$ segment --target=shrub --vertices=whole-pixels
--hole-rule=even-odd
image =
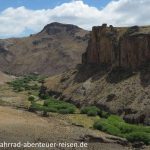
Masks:
[[[27,75],[29,76],[25,76],[23,77],[17,78],[14,80],[10,82],[8,82],[9,86],[13,87],[13,90],[17,92],[20,92],[26,90],[38,90],[39,88],[37,84],[31,85],[30,84],[31,81],[38,81],[39,77],[40,76],[34,75]]]
[[[48,94],[41,94],[40,97],[41,99],[46,100],[50,97],[49,96]]]
[[[72,104],[62,101],[53,99],[49,99],[44,102],[44,107],[46,105],[48,107],[52,107],[58,110],[63,109],[68,109],[69,108],[71,112],[72,109],[72,111],[76,109],[76,107]]]
[[[98,114],[98,112],[94,110],[89,110],[87,113],[88,116],[97,116]]]
[[[68,108],[69,115],[70,114],[74,114],[76,110],[76,108],[75,107],[72,107]]]
[[[110,115],[106,120],[107,122],[115,126],[119,125],[118,124],[122,122],[123,124],[124,122],[124,121],[121,117],[114,115]]]
[[[41,105],[34,102],[32,102],[30,108],[29,106],[29,111],[35,112],[36,111],[43,111],[44,109],[45,108]]]
[[[131,133],[126,135],[127,140],[131,142],[140,142],[141,141],[148,145],[149,143],[150,145],[150,134],[148,134],[144,132],[131,132]]]
[[[43,106],[46,106],[47,107],[49,103],[47,102],[49,101],[45,100]]]
[[[116,127],[110,124],[103,120],[98,120],[100,121],[95,122],[93,127],[96,129],[106,132],[110,134],[118,136],[121,135],[120,130]]]
[[[83,107],[81,110],[81,114],[90,114],[88,115],[93,114],[99,114],[100,113],[100,109],[95,106],[86,106],[88,107]]]
[[[76,109],[76,107],[72,104],[57,100],[52,99],[49,99],[45,100],[43,105],[35,103],[36,102],[32,102],[32,103],[29,109],[31,111],[42,111],[53,112],[57,112],[63,114],[71,114],[75,113]]]
[[[56,108],[48,107],[49,108],[45,107],[43,108],[47,110],[47,112],[58,112],[58,110]]]
[[[32,91],[33,90],[39,90],[39,86],[36,84],[35,84],[30,87]]]
[[[107,112],[103,111],[101,111],[100,115],[99,113],[100,117],[105,118],[107,118],[111,115]]]
[[[102,130],[103,132],[103,126],[101,121],[99,120],[100,121],[96,121],[93,126],[95,129]]]
[[[35,97],[31,95],[31,96],[28,97],[28,100],[31,101],[31,102],[35,100]]]
[[[120,129],[121,133],[125,134],[130,133],[134,130],[133,129],[131,125],[124,123],[118,123],[117,127]]]
[[[96,129],[106,132],[110,134],[122,137],[127,138],[128,141],[133,142],[137,142],[141,141],[145,143],[146,144],[150,144],[150,127],[139,125],[134,125],[126,123],[123,119],[119,117],[114,115],[110,115],[107,119],[101,119],[94,123],[93,127]]]

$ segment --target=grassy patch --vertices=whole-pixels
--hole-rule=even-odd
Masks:
[[[124,120],[117,116],[114,115],[112,115],[107,118],[108,119],[100,119],[94,123],[94,128],[108,133],[113,135],[123,137],[127,139],[129,141],[133,142],[137,142],[141,141],[145,143],[146,144],[150,144],[150,127],[139,125],[134,125],[126,123]]]
[[[43,105],[39,103],[35,102],[32,102],[30,107],[29,110],[32,111],[44,111],[51,112],[55,112],[63,114],[71,114],[75,113],[75,112],[77,108],[72,104],[65,102],[57,100],[50,98],[46,100],[45,100]]]
[[[35,91],[39,90],[40,87],[39,84],[43,78],[43,77],[36,75],[26,75],[28,76],[20,77],[10,82],[7,83],[12,87],[15,92],[30,91]]]
[[[97,116],[98,115],[103,118],[108,118],[109,117],[109,113],[106,112],[101,110],[95,106],[86,106],[88,107],[83,107],[81,110],[81,114],[87,114],[89,116]]]
[[[96,120],[101,119],[97,116],[93,117],[94,116],[91,117],[84,114],[71,114],[66,117],[69,119],[72,124],[75,124],[84,126],[86,128],[92,128],[93,126],[93,124]]]
[[[86,114],[90,116],[93,115],[91,116],[95,116],[99,114],[100,113],[100,109],[95,106],[86,106],[88,107],[83,107],[81,110],[81,114]]]

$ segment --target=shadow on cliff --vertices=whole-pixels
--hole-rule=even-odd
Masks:
[[[78,65],[78,71],[74,79],[74,82],[80,83],[84,82],[90,78],[94,81],[98,80],[104,76],[104,75],[108,75],[106,77],[106,81],[113,84],[114,83],[118,83],[131,77],[137,73],[138,71],[140,74],[140,78],[141,84],[144,88],[145,87],[149,85],[150,85],[150,62],[146,62],[148,63],[144,63],[140,69],[136,72],[134,72],[130,69],[126,69],[121,67],[116,67],[110,70],[110,68],[108,66],[104,65],[86,64],[86,65],[84,64]]]
[[[110,69],[110,67],[106,65],[98,65],[92,64],[88,64],[84,65],[84,64],[78,66],[78,72],[75,77],[74,80],[74,82],[78,82],[79,83],[84,82],[90,78],[91,78],[93,82],[94,81],[99,80],[101,78],[105,75],[107,75],[106,77],[106,81],[110,83],[118,83],[134,75],[132,71],[132,70],[129,69],[125,69],[121,67],[116,67],[112,69]]]
[[[146,87],[150,85],[150,61],[147,62],[143,65],[142,66],[140,70],[140,75],[141,85],[144,87]]]
[[[108,72],[108,67],[106,65],[102,65],[88,64],[84,65],[86,64],[82,64],[77,66],[78,70],[78,71],[74,79],[74,83],[75,82],[79,83],[84,82],[90,78],[92,78],[93,82],[95,80],[101,79],[100,78]]]
[[[134,75],[134,74],[131,69],[127,69],[120,67],[116,67],[114,68],[109,72],[107,77],[106,78],[107,82],[112,83],[118,83],[124,80],[129,78],[130,77]]]

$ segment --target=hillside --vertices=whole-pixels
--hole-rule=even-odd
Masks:
[[[10,81],[14,79],[14,77],[12,76],[7,75],[0,71],[0,85],[6,84],[5,83]]]
[[[63,74],[48,78],[45,84],[48,89],[49,94],[59,99],[63,99],[74,103],[79,106],[90,105],[95,105],[104,110],[108,112],[117,114],[123,117],[127,122],[134,123],[142,123],[150,125],[150,82],[150,27],[137,27],[137,26],[129,28],[115,28],[111,26],[102,25],[104,26],[94,27],[91,33],[91,37],[86,51],[82,56],[82,64],[77,66],[77,68]]]
[[[81,54],[86,51],[85,50],[87,46],[88,36],[89,32],[82,29],[76,26],[67,24],[62,24],[58,23],[54,22],[56,23],[47,24],[42,31],[29,37],[19,38],[4,39],[0,40],[0,70],[6,72],[10,74],[19,75],[27,74],[31,73],[35,73],[47,75],[53,75],[58,74],[71,68],[74,68],[77,64],[81,62]]]

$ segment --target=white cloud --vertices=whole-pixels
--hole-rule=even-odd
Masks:
[[[150,18],[149,14],[150,10],[150,0],[118,0],[116,1],[112,1],[106,6],[102,9],[100,10],[94,7],[89,6],[82,1],[72,1],[69,3],[65,3],[58,6],[52,9],[32,10],[30,10],[22,6],[23,7],[13,8],[8,8],[0,13],[0,35],[1,37],[12,36],[18,36],[22,35],[25,31],[29,30],[30,31],[37,32],[41,30],[45,25],[51,22],[57,21],[58,22],[74,24],[86,29],[91,29],[91,27],[97,25],[101,25],[102,23],[106,23],[111,24],[115,26],[119,26],[140,25],[150,25]]]

